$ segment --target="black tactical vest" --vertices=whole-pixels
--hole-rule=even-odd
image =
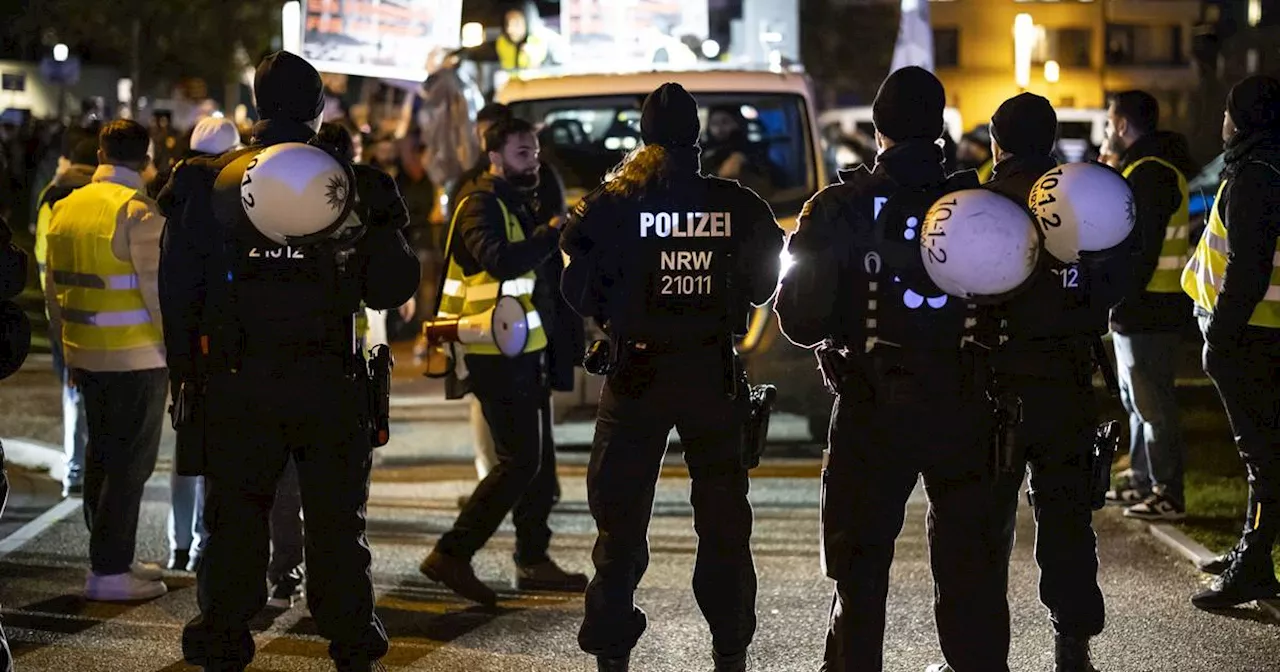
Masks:
[[[970,171],[955,174],[945,182],[921,188],[902,187],[889,178],[863,170],[844,175],[845,183],[855,185],[850,191],[860,195],[844,206],[846,215],[859,224],[855,227],[860,233],[852,262],[858,282],[865,283],[867,291],[852,293],[865,298],[866,305],[854,313],[864,315],[863,331],[867,351],[879,344],[922,350],[953,350],[968,342],[989,346],[989,339],[981,335],[983,324],[975,305],[946,294],[935,285],[926,272],[920,239],[926,212],[936,201],[947,193],[978,186],[975,174]]]
[[[220,259],[227,271],[221,291],[212,292],[222,314],[237,325],[245,355],[270,354],[279,349],[344,355],[354,353],[354,314],[360,304],[360,288],[352,267],[353,241],[327,241],[301,245],[279,245],[259,232],[246,215],[239,191],[246,167],[264,147],[252,147],[235,156],[216,178],[212,203],[216,219],[225,228]]]

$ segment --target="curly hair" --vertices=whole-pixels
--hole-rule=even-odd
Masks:
[[[696,149],[690,151],[655,145],[644,144],[633,150],[613,169],[605,177],[606,184],[605,191],[614,195],[626,197],[641,195],[650,187],[668,185],[677,177],[690,172],[695,173],[699,170],[699,155]]]

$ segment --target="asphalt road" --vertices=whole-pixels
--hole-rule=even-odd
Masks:
[[[369,525],[380,614],[394,642],[385,662],[390,670],[459,671],[593,670],[592,660],[577,649],[576,634],[583,608],[580,596],[519,595],[510,590],[513,534],[507,525],[477,558],[477,572],[506,598],[495,612],[470,607],[416,573],[417,563],[455,516],[455,496],[468,490],[470,474],[465,464],[380,470],[374,485]],[[193,576],[176,572],[167,579],[170,594],[143,605],[95,604],[81,600],[88,537],[75,507],[66,517],[0,560],[0,610],[22,672],[85,670],[154,672],[191,669],[180,663],[180,626],[195,614]],[[1251,607],[1225,616],[1194,611],[1186,600],[1203,579],[1152,539],[1143,525],[1123,520],[1115,510],[1098,513],[1102,587],[1108,599],[1109,629],[1095,641],[1095,659],[1102,672],[1267,672],[1280,669],[1280,629]],[[751,493],[757,515],[753,547],[760,578],[759,629],[752,651],[754,670],[817,670],[831,588],[820,572],[816,553],[819,462],[808,460],[771,460],[758,471]],[[634,671],[673,672],[710,669],[708,633],[689,589],[694,549],[687,477],[673,458],[659,486],[651,533],[652,561],[637,598],[650,616],[649,630],[632,656]],[[923,531],[924,501],[912,501],[893,567],[886,642],[887,670],[917,672],[940,659],[932,622],[932,589]],[[1009,665],[1015,671],[1052,670],[1052,631],[1037,600],[1030,512],[1023,512],[1010,587],[1015,639]],[[257,624],[258,657],[252,669],[283,672],[332,669],[304,603],[283,614],[264,612]],[[553,555],[565,566],[587,572],[594,528],[586,509],[582,464],[568,457],[560,472],[565,495],[553,518]],[[157,473],[149,489],[139,533],[140,559],[160,559],[166,554],[167,477]]]

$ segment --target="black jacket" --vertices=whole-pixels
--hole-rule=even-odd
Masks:
[[[851,217],[849,204],[866,204],[875,195],[889,195],[901,189],[920,189],[941,186],[947,181],[941,150],[931,142],[910,142],[897,145],[880,154],[869,176],[855,176],[855,171],[841,172],[841,182],[825,188],[808,201],[800,213],[797,229],[787,245],[793,265],[782,280],[775,306],[781,330],[788,339],[802,347],[813,347],[829,336],[843,343],[861,343],[865,340],[863,314],[856,308],[867,304],[866,282],[858,279],[864,259],[856,255],[861,240],[870,240],[873,216],[869,211],[863,216]]]
[[[1034,275],[1019,293],[1006,302],[991,309],[1005,321],[1005,331],[1009,339],[1001,348],[995,361],[998,368],[1009,372],[1046,377],[1069,377],[1078,374],[1089,362],[1091,342],[1107,331],[1108,310],[1128,287],[1128,256],[1124,245],[1106,256],[1084,254],[1079,262],[1064,265],[1042,250]],[[1058,163],[1051,157],[1027,157],[1011,156],[994,165],[992,179],[983,186],[1025,205],[1035,182]]]
[[[1111,310],[1110,325],[1116,333],[1180,332],[1191,319],[1191,302],[1184,292],[1154,293],[1145,290],[1156,270],[1169,221],[1181,204],[1177,175],[1159,163],[1146,162],[1127,177],[1134,194],[1137,215],[1132,248],[1132,281],[1124,298]],[[1155,132],[1139,138],[1121,157],[1121,171],[1143,158],[1153,156],[1163,159],[1178,168],[1188,180],[1198,171],[1191,159],[1185,136],[1169,132]]]
[[[580,364],[585,347],[585,330],[582,321],[576,318],[558,290],[563,269],[563,260],[559,254],[550,254],[538,271],[539,312],[548,338],[547,369],[550,385],[553,390],[570,391],[574,388],[574,367]],[[564,188],[558,174],[548,163],[542,162],[539,175],[539,185],[531,195],[521,195],[530,206],[538,226],[545,226],[556,216],[565,213]],[[488,174],[489,162],[483,158],[475,166],[464,173],[457,181],[449,198],[450,206],[456,208],[459,201],[481,185],[483,177]]]
[[[1223,179],[1228,183],[1221,199],[1215,205],[1227,230],[1230,252],[1222,285],[1206,336],[1210,349],[1226,350],[1248,342],[1275,342],[1277,330],[1247,325],[1252,313],[1268,290],[1273,271],[1277,239],[1280,235],[1280,205],[1276,199],[1280,191],[1280,137],[1280,131],[1271,131],[1244,138],[1228,149]]]
[[[575,311],[623,337],[670,341],[697,341],[723,334],[726,327],[735,334],[745,333],[751,305],[762,305],[772,297],[777,285],[783,236],[769,205],[755,193],[733,181],[701,175],[695,156],[687,163],[677,158],[668,181],[629,195],[615,193],[602,186],[579,202],[567,221],[560,248],[572,259],[562,278],[563,294]],[[732,231],[724,236],[679,235],[664,237],[652,230],[646,235],[645,220],[674,212],[682,223],[692,214],[728,213]],[[662,278],[679,276],[657,260],[665,255],[675,255],[694,248],[701,249],[710,261],[699,275],[711,283],[702,291],[682,294]],[[704,219],[703,234],[711,226]],[[727,258],[728,267],[718,265]]]
[[[221,284],[236,261],[227,256],[238,247],[227,244],[233,233],[213,215],[213,185],[220,171],[246,151],[286,142],[307,142],[315,136],[309,128],[299,124],[264,121],[255,126],[253,144],[245,150],[216,157],[198,157],[180,165],[160,194],[159,205],[167,220],[161,243],[159,290],[164,319],[164,333],[171,378],[176,379],[191,375],[198,337],[229,318],[219,300],[225,294]],[[348,264],[350,275],[358,285],[357,298],[373,309],[394,309],[408,300],[417,289],[420,278],[420,263],[400,233],[406,219],[403,204],[389,178],[373,171],[357,172],[361,219],[369,228]],[[350,318],[349,314],[316,316],[335,324]]]

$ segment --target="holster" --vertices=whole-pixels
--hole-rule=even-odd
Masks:
[[[207,453],[204,404],[207,386],[206,381],[202,378],[183,379],[174,394],[173,402],[169,409],[172,426],[176,433],[174,471],[181,476],[202,476],[205,472]]]
[[[583,360],[583,368],[589,374],[593,375],[608,376],[617,370],[621,349],[614,346],[611,338],[593,340],[586,349]]]
[[[370,444],[375,448],[386,445],[389,441],[389,404],[391,392],[391,380],[394,362],[390,348],[383,343],[372,348],[367,365],[368,376],[366,390],[369,413]]]
[[[1106,492],[1110,489],[1111,477],[1111,467],[1120,441],[1119,425],[1117,421],[1112,420],[1098,426],[1095,434],[1091,459],[1092,474],[1091,503],[1093,510],[1101,510],[1106,504]]]
[[[992,475],[996,477],[1016,472],[1018,464],[1016,453],[1017,427],[1022,421],[1022,399],[1001,382],[995,375],[991,375],[988,384],[986,394],[993,416],[991,451]]]
[[[744,469],[751,470],[758,466],[766,448],[771,415],[777,396],[776,388],[771,384],[748,386],[747,417],[743,432],[742,457]]]

